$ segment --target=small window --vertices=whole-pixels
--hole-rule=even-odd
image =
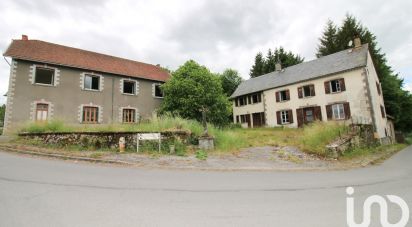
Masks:
[[[381,95],[381,87],[379,83],[377,81],[376,84],[378,95]]]
[[[53,69],[41,67],[36,67],[35,78],[35,83],[37,84],[54,85],[54,78],[55,70]]]
[[[285,110],[286,111],[281,111],[281,122],[282,124],[286,124],[290,123],[290,120],[289,111]]]
[[[161,88],[161,84],[156,84],[154,85],[155,93],[155,97],[163,97],[163,92]]]
[[[284,91],[279,91],[278,93],[279,97],[279,101],[285,101],[289,100],[288,90],[282,90]]]
[[[123,123],[135,123],[136,121],[136,110],[134,109],[123,109]]]
[[[82,120],[83,123],[97,123],[98,121],[98,113],[99,115],[98,107],[83,107],[83,111]]]
[[[334,104],[333,106],[332,104],[332,108],[333,118],[337,120],[345,119],[345,115],[344,106],[343,104]]]
[[[38,103],[36,106],[36,113],[35,120],[38,121],[47,121],[48,117],[48,110],[49,106],[48,104]]]
[[[136,88],[136,82],[134,81],[130,81],[124,80],[123,83],[123,93],[126,94],[135,94]]]
[[[242,106],[247,105],[247,97],[246,96],[242,96],[238,98],[239,104],[239,106]]]
[[[381,104],[380,109],[381,107],[381,112],[382,118],[385,118],[386,116],[385,109]]]
[[[331,92],[334,93],[341,92],[341,87],[340,80],[332,80],[331,82],[330,80]]]
[[[91,90],[99,90],[100,88],[100,76],[98,76],[86,74],[84,77],[84,89]]]
[[[261,101],[261,93],[258,93],[250,95],[252,96],[252,103],[260,103]]]
[[[240,123],[239,116],[238,114],[236,117],[236,123]]]
[[[314,86],[312,85],[306,85],[308,86],[303,86],[303,97],[308,97],[315,96]]]

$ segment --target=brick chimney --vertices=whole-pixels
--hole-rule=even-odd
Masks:
[[[28,36],[23,34],[22,36],[22,40],[27,41],[28,40]]]
[[[356,48],[360,48],[362,46],[361,39],[359,37],[355,37],[354,40],[354,46],[355,50]]]

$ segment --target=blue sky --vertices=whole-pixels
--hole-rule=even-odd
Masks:
[[[346,13],[350,13],[356,17],[377,36],[378,44],[386,54],[389,63],[405,80],[405,88],[412,90],[412,18],[412,1],[360,0],[339,0],[335,1],[313,0],[278,1],[268,0],[255,1],[223,0],[194,0],[190,1],[176,0],[165,1],[117,0],[54,0],[1,0],[0,5],[0,50],[4,52],[12,39],[20,39],[22,34],[28,35],[30,39],[37,39],[99,52],[154,64],[159,64],[175,69],[189,59],[193,59],[206,66],[215,72],[221,72],[226,68],[235,68],[246,79],[257,52],[280,46],[299,54],[307,60],[314,59],[319,38],[328,18],[340,24]],[[5,60],[0,60],[0,94],[6,94],[8,85],[9,68]],[[0,103],[4,103],[6,99],[1,96]]]

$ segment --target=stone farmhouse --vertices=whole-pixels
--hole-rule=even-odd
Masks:
[[[4,130],[5,134],[14,131],[19,125],[33,121],[49,121],[53,119],[58,119],[70,124],[133,123],[145,118],[149,118],[160,104],[163,96],[160,86],[170,77],[169,73],[157,66],[135,61],[74,48],[37,40],[29,40],[27,36],[23,35],[21,40],[13,40],[3,56],[12,58],[10,65],[10,74]]]
[[[390,116],[386,115],[385,108],[381,86],[368,49],[368,44],[361,44],[360,39],[355,39],[353,48],[289,67],[282,69],[278,63],[275,71],[243,82],[232,95],[233,105],[233,121],[240,124],[244,127],[260,127],[265,126],[272,127],[277,126],[298,127],[317,120],[322,121],[338,121],[357,124],[372,124],[377,138],[394,138],[394,129]]]

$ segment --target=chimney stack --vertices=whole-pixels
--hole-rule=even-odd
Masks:
[[[357,49],[355,48],[360,48],[362,46],[361,41],[361,40],[359,37],[355,37],[354,40],[354,48]]]
[[[280,71],[282,70],[281,63],[277,62],[275,65],[275,71],[279,72]]]
[[[22,36],[22,40],[27,41],[28,40],[28,36],[23,34]]]

